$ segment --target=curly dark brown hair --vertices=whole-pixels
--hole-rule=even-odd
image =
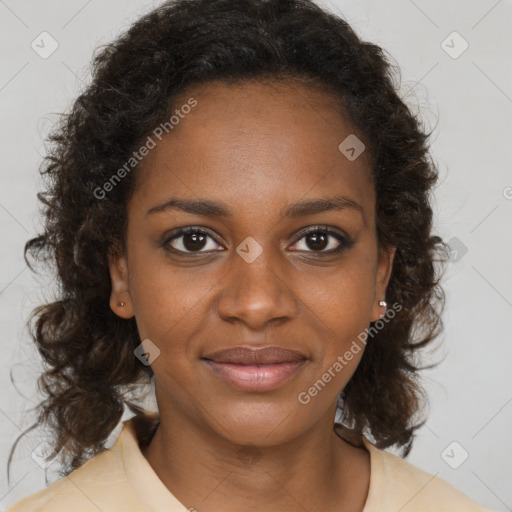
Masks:
[[[127,396],[155,378],[151,368],[134,357],[134,348],[141,343],[135,319],[124,320],[113,313],[109,305],[111,284],[106,255],[115,247],[124,247],[127,222],[126,205],[134,189],[136,168],[100,199],[97,193],[158,125],[170,117],[177,97],[191,86],[218,80],[231,84],[253,81],[295,80],[331,94],[340,100],[340,114],[346,115],[363,139],[370,157],[376,196],[377,239],[380,247],[397,247],[386,296],[387,302],[401,304],[400,312],[371,338],[357,370],[343,391],[342,423],[372,437],[380,449],[395,445],[407,456],[426,401],[418,380],[419,350],[437,337],[441,330],[445,296],[439,283],[449,246],[432,233],[430,193],[439,176],[429,152],[428,135],[420,120],[400,98],[394,74],[398,69],[377,45],[362,41],[345,20],[307,0],[172,0],[143,16],[113,43],[102,46],[92,60],[92,80],[48,138],[51,146],[39,172],[47,179],[47,190],[37,196],[44,206],[44,232],[26,242],[24,256],[32,271],[27,255],[54,268],[59,289],[59,299],[35,308],[29,321],[32,336],[46,367],[37,384],[47,398],[38,405],[38,423],[52,433],[64,476],[104,449],[106,439],[119,423],[126,405],[138,416],[145,411]],[[18,439],[11,450],[8,467]]]

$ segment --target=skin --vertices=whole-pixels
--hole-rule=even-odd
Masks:
[[[378,302],[385,298],[395,250],[378,248],[375,221],[375,195],[367,153],[350,162],[337,148],[341,141],[356,131],[342,115],[333,98],[324,92],[291,82],[262,83],[253,82],[232,86],[216,82],[190,89],[176,104],[181,106],[192,96],[199,102],[143,160],[137,176],[135,191],[129,202],[126,249],[108,257],[112,284],[111,309],[122,318],[136,317],[141,340],[150,339],[161,351],[151,365],[156,377],[156,396],[162,422],[143,454],[161,480],[183,505],[201,511],[361,511],[367,498],[370,476],[370,459],[366,449],[352,446],[333,432],[337,397],[356,369],[363,352],[359,352],[306,406],[296,398],[323,375],[371,322],[379,319],[385,310]],[[242,391],[225,382],[200,359],[208,353],[239,345],[277,345],[302,352],[308,359],[299,372],[277,389],[263,392]],[[171,209],[148,215],[147,211],[171,198],[220,201],[233,215],[222,219]],[[288,218],[281,211],[293,202],[331,197],[340,194],[358,203],[363,209],[347,208]],[[163,244],[177,227],[202,226],[219,239],[207,237],[194,253],[172,254]],[[338,254],[318,256],[340,245],[332,235],[319,247],[310,236],[297,236],[301,228],[328,225],[334,232],[348,235],[355,243]],[[261,246],[262,253],[249,264],[235,250],[249,236]],[[171,242],[176,251],[188,249],[187,234]]]

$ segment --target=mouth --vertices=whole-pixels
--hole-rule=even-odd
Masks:
[[[201,359],[213,370],[214,374],[238,389],[255,392],[260,391],[268,391],[276,388],[283,384],[299,372],[307,360],[306,356],[298,352],[285,349],[281,347],[272,346],[258,349],[243,347],[237,347],[230,349],[217,351]]]

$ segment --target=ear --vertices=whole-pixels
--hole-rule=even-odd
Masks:
[[[112,248],[108,254],[108,263],[111,280],[111,287],[110,306],[113,312],[121,318],[128,319],[134,316],[133,307],[129,289],[128,271],[127,262],[125,257],[120,250],[116,248]]]
[[[387,286],[392,272],[394,256],[396,251],[396,247],[389,247],[385,248],[381,247],[379,251],[374,297],[372,305],[370,321],[375,322],[384,316],[386,309],[385,307],[379,305],[380,300],[385,300]],[[389,308],[389,303],[386,307]]]

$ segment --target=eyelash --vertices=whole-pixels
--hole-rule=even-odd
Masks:
[[[319,251],[309,250],[304,252],[310,253],[316,256],[331,255],[340,253],[345,250],[351,248],[355,242],[347,236],[342,235],[336,231],[330,230],[326,225],[319,225],[306,228],[298,233],[298,237],[292,245],[296,244],[308,235],[315,233],[331,236],[339,242],[339,246],[335,249],[327,251]],[[199,234],[207,236],[213,239],[217,244],[222,245],[217,237],[204,228],[189,226],[191,227],[180,228],[171,236],[166,238],[162,245],[168,252],[183,255],[191,255],[208,253],[209,251],[182,251],[170,247],[170,243],[184,235],[191,234]]]

